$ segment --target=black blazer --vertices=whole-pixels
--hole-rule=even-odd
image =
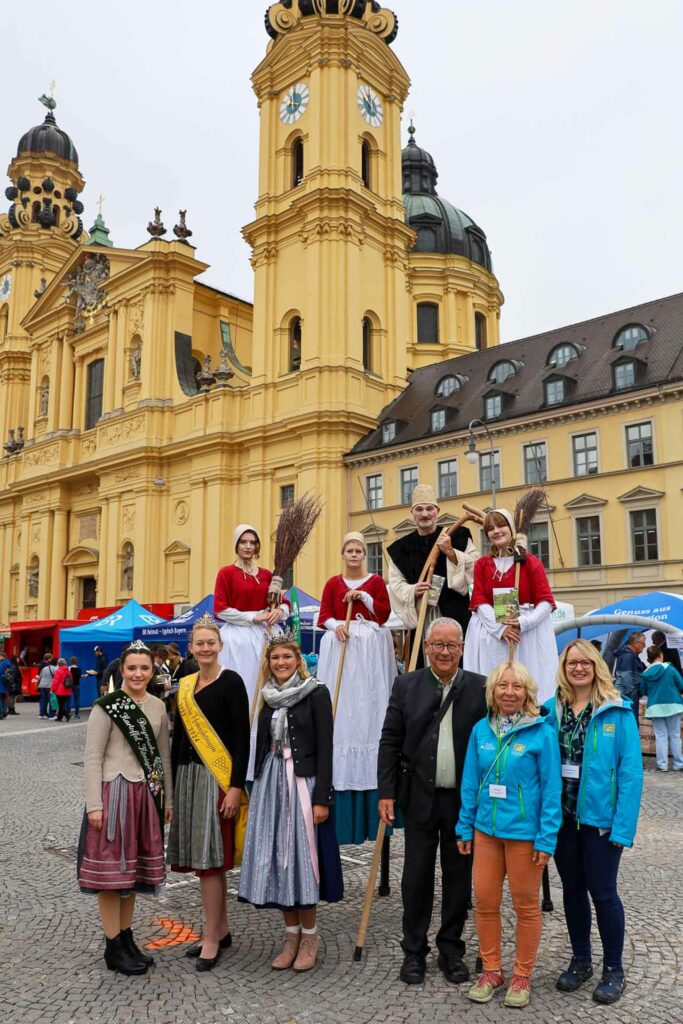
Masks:
[[[378,755],[378,791],[380,799],[394,799],[396,794],[401,755],[413,762],[413,757],[432,721],[437,717],[441,704],[441,696],[429,668],[398,676],[394,683],[383,726]],[[461,672],[459,679],[454,683],[455,691],[452,704],[453,740],[456,768],[456,784],[455,797],[457,810],[460,804],[460,787],[468,742],[472,728],[486,714],[485,691],[485,677],[475,673]],[[434,728],[420,755],[418,762],[413,764],[414,772],[407,814],[420,824],[426,822],[431,815],[434,797],[436,758],[439,728]]]
[[[315,776],[315,784],[311,800],[312,804],[331,806],[334,800],[332,784],[333,770],[333,720],[331,699],[328,688],[321,684],[286,713],[295,774],[304,777]],[[274,710],[265,703],[258,718],[254,774],[255,778],[259,777],[266,756],[271,746],[270,728]]]

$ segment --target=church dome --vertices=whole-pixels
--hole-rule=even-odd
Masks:
[[[78,155],[74,145],[67,133],[58,127],[52,110],[48,110],[44,122],[32,128],[21,137],[17,149],[17,156],[27,153],[51,153],[78,166]]]
[[[416,129],[411,125],[409,142],[402,152],[403,194],[406,222],[417,234],[417,243],[412,251],[445,254],[459,254],[491,272],[491,257],[484,231],[465,213],[437,194],[436,187],[438,172],[431,154],[417,145],[414,137]]]

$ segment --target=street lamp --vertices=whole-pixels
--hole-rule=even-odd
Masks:
[[[472,419],[469,424],[469,444],[465,459],[472,464],[476,464],[479,460],[481,453],[477,451],[473,428],[475,424],[483,427],[489,440],[491,460],[491,485],[493,508],[496,508],[496,491],[493,438],[489,429],[485,422],[479,419]]]

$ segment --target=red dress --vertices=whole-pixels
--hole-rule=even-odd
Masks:
[[[242,611],[261,612],[268,608],[267,595],[273,573],[269,569],[259,568],[256,576],[246,573],[236,565],[229,565],[221,568],[217,574],[214,597],[214,615],[217,616],[228,608],[234,608]]]
[[[493,588],[514,588],[516,569],[514,564],[501,576],[495,577],[496,570],[494,559],[490,555],[479,558],[474,564],[474,583],[470,606],[472,611],[483,604],[493,605]],[[519,586],[519,605],[537,605],[542,602],[547,602],[555,609],[555,601],[542,563],[535,555],[527,554],[525,562],[521,564]]]
[[[352,587],[369,594],[373,599],[373,612],[369,610],[362,600],[353,601],[352,619],[360,617],[382,625],[388,620],[390,613],[390,606],[388,594],[385,582],[379,575],[372,575],[360,586]],[[328,619],[332,618],[344,621],[347,613],[348,604],[342,600],[349,589],[342,574],[329,579],[325,585],[322,596],[318,619],[319,625],[323,626]]]

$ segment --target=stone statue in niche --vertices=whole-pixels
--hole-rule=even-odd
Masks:
[[[140,381],[141,365],[141,347],[137,345],[132,348],[130,359],[130,379],[134,381]]]
[[[121,572],[121,590],[129,592],[133,590],[134,574],[134,552],[132,544],[125,544],[123,550],[123,558]]]
[[[42,417],[47,415],[49,403],[49,383],[46,382],[41,388],[39,402],[39,415]]]

